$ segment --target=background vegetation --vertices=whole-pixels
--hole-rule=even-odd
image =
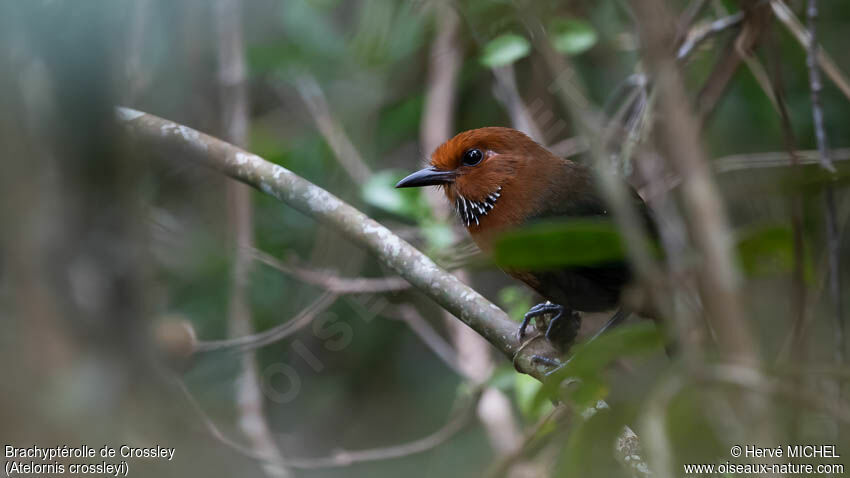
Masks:
[[[820,1],[816,37],[834,63],[823,70],[819,105],[834,172],[826,171],[818,151],[806,49],[775,10],[780,3],[805,22],[807,1],[664,1],[681,39],[693,39],[733,15],[744,15],[696,45],[679,63],[687,101],[677,103],[652,52],[651,31],[666,25],[629,1],[469,1],[311,0],[66,2],[2,2],[0,9],[0,149],[0,313],[7,331],[0,335],[2,441],[16,446],[102,444],[176,447],[175,461],[132,460],[130,475],[330,476],[641,476],[614,448],[626,424],[640,437],[640,459],[659,476],[680,475],[683,462],[726,462],[731,445],[833,444],[848,457],[846,386],[847,244],[850,95],[846,49],[850,2]],[[537,298],[478,254],[437,194],[391,188],[401,176],[421,166],[435,146],[461,130],[494,125],[516,126],[560,154],[591,164],[594,141],[614,152],[614,167],[660,207],[675,248],[659,266],[663,279],[642,284],[667,300],[682,353],[667,357],[655,327],[636,322],[594,346],[583,347],[562,375],[580,379],[580,384],[560,389],[515,372],[509,361],[348,238],[267,195],[172,154],[167,159],[124,139],[112,111],[120,103],[227,140],[287,168],[362,210],[425,252],[518,320]],[[700,286],[707,267],[686,193],[665,144],[685,139],[664,134],[668,102],[692,106],[702,143],[685,145],[707,157],[730,227],[734,266],[741,277],[736,323],[707,328],[703,308],[724,311]],[[222,341],[287,323],[286,338],[249,351]],[[588,139],[582,121],[608,126],[606,138]],[[587,316],[581,334],[593,332],[606,317]],[[569,101],[567,83],[583,93],[588,105]],[[534,260],[571,261],[577,255],[559,253]],[[557,232],[545,231],[538,241],[562,241]],[[585,416],[603,398],[610,408]],[[567,405],[554,407],[550,399],[561,395]]]

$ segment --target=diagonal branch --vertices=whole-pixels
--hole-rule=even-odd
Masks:
[[[672,55],[667,54],[666,43],[672,36],[665,23],[669,14],[661,1],[647,2],[636,0],[632,2],[638,17],[645,48],[643,54],[659,95],[658,106],[659,116],[664,119],[659,126],[657,140],[669,164],[682,177],[682,193],[684,206],[690,217],[687,225],[695,247],[702,255],[703,264],[699,272],[701,294],[709,323],[717,334],[724,351],[738,360],[751,363],[758,362],[754,342],[743,318],[738,282],[738,273],[732,258],[728,219],[711,174],[708,161],[702,149],[698,122],[690,110],[683,84]]]
[[[385,264],[457,317],[487,340],[513,362],[518,371],[542,379],[549,367],[532,359],[536,355],[555,359],[560,355],[546,340],[532,338],[522,344],[516,337],[516,325],[503,311],[451,274],[442,269],[426,256],[383,226],[330,193],[282,167],[230,144],[187,127],[152,115],[125,108],[118,108],[117,117],[135,147],[153,149],[165,154],[185,157],[217,170],[275,197],[302,212],[333,228],[372,252]]]

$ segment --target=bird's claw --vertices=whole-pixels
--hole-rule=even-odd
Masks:
[[[546,333],[547,339],[551,339],[551,333],[553,329],[553,326],[558,319],[561,318],[565,309],[563,306],[547,301],[534,306],[525,314],[518,331],[518,338],[521,340],[525,335],[526,330],[531,320],[549,314],[554,314],[549,323]]]
[[[535,354],[530,357],[533,362],[543,364],[548,366],[553,367],[553,371],[563,367],[564,363],[556,359],[555,359],[541,355]],[[547,372],[546,375],[547,375],[551,372]]]

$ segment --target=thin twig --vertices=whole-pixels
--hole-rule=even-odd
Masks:
[[[202,421],[204,426],[213,438],[244,456],[271,465],[276,466],[268,458],[265,454],[259,453],[248,447],[233,440],[223,433],[203,409],[201,405],[188,389],[186,385],[182,380],[175,378],[174,382],[178,388],[183,394],[190,406]]]
[[[305,283],[321,287],[326,290],[340,295],[349,294],[394,292],[411,288],[410,284],[400,277],[368,278],[350,278],[342,277],[330,271],[321,271],[302,267],[292,264],[288,264],[261,250],[252,247],[251,254],[255,259],[285,274],[290,275]]]
[[[455,113],[457,102],[459,73],[463,63],[462,43],[459,39],[461,20],[452,2],[433,0],[432,11],[436,27],[435,37],[430,50],[427,82],[425,86],[425,103],[421,118],[420,141],[423,152],[427,155],[455,133]],[[494,360],[490,351],[490,346],[473,331],[459,323],[444,309],[441,314],[453,346],[448,345],[418,313],[412,306],[406,312],[408,325],[445,361],[462,376],[473,383],[483,382],[489,377],[494,367]],[[494,453],[499,454],[515,440],[516,421],[510,401],[501,390],[490,387],[483,392],[479,405],[479,417]],[[453,214],[441,190],[427,188],[426,197],[436,217],[452,219]],[[467,280],[468,274],[463,269],[455,272],[461,280]],[[452,235],[455,242],[457,229],[452,229]]]
[[[216,352],[226,350],[237,353],[252,351],[279,341],[290,336],[311,322],[315,317],[334,303],[338,295],[330,292],[325,292],[314,301],[298,313],[293,319],[259,333],[228,339],[213,341],[200,341],[195,350],[200,353]]]
[[[810,42],[811,35],[802,24],[790,8],[782,0],[771,0],[770,4],[777,19],[779,19],[788,29],[801,46],[807,50],[812,42]],[[816,57],[818,63],[822,70],[839,89],[849,101],[850,99],[850,82],[832,58],[825,51],[821,46],[817,46]]]
[[[688,58],[690,55],[701,43],[715,35],[733,26],[740,24],[744,18],[743,12],[740,12],[721,18],[711,22],[706,25],[699,25],[691,29],[679,48],[676,55],[677,60],[682,61]]]
[[[466,399],[467,403],[456,408],[451,417],[440,429],[429,435],[414,441],[394,446],[352,451],[340,450],[329,456],[314,458],[288,457],[283,459],[290,467],[303,469],[338,468],[357,463],[395,459],[428,451],[444,443],[467,425],[472,412],[480,396],[480,391],[473,391]],[[268,467],[280,469],[280,464],[269,461],[268,457],[253,450],[233,440],[222,432],[181,380],[175,380],[177,385],[212,437],[242,455],[261,462]]]
[[[525,432],[519,444],[512,452],[501,457],[489,467],[484,476],[488,478],[495,478],[503,476],[515,463],[519,462],[528,451],[533,443],[539,439],[545,427],[550,423],[554,421],[558,421],[569,413],[569,408],[561,404],[554,407]]]
[[[233,143],[242,146],[247,143],[249,123],[242,21],[241,3],[236,0],[218,0],[215,4],[215,16],[217,24],[217,41],[219,92],[223,136]],[[252,260],[248,252],[254,241],[254,214],[251,188],[234,180],[227,180],[225,184],[228,205],[227,224],[232,236],[233,263],[228,308],[229,333],[233,336],[242,336],[254,332],[249,298]],[[241,373],[236,381],[235,399],[239,426],[254,450],[276,466],[263,465],[263,471],[271,478],[287,478],[291,476],[275,444],[265,412],[264,402],[255,353],[250,352],[241,355]]]
[[[688,30],[695,20],[702,12],[709,0],[693,0],[678,18],[676,30],[676,44],[681,44],[690,33]]]
[[[791,165],[792,157],[788,152],[770,152],[730,155],[715,159],[711,162],[715,173],[725,173],[743,170],[769,168],[785,168]],[[818,150],[800,150],[793,152],[800,165],[820,164]],[[850,161],[850,148],[832,150],[832,159],[840,161]]]
[[[814,322],[814,311],[821,303],[821,298],[825,290],[829,279],[829,270],[828,266],[829,256],[829,250],[823,252],[821,257],[815,270],[821,271],[812,289],[812,293],[808,295],[806,303],[806,311],[804,315],[804,323],[802,327],[802,336],[799,340],[804,340],[807,332]],[[777,362],[783,362],[788,355],[792,346],[793,335],[789,333],[783,342],[783,346],[777,355]],[[844,217],[839,219],[838,230],[838,234],[840,238],[850,222],[850,217]],[[850,206],[850,197],[846,197],[838,209],[845,210]]]
[[[797,352],[795,360],[803,361],[806,356],[805,344],[802,340],[805,320],[806,287],[805,278],[805,250],[803,222],[804,218],[804,209],[802,193],[796,190],[790,197],[791,206],[791,222],[793,238],[793,267],[791,277],[792,294],[790,300],[792,320],[793,349]],[[797,144],[791,121],[791,117],[786,104],[782,76],[781,60],[778,48],[771,48],[772,53],[771,57],[774,69],[772,88],[777,103],[786,149],[790,158],[789,164],[796,172],[800,172],[800,161],[797,152]],[[768,40],[775,43],[772,35]]]
[[[560,99],[569,112],[573,125],[581,136],[586,139],[599,183],[614,212],[614,217],[623,235],[629,258],[635,267],[636,276],[645,284],[658,284],[659,270],[650,252],[650,245],[644,225],[638,217],[624,184],[615,176],[603,138],[604,127],[603,114],[595,109],[585,94],[585,90],[573,68],[564,57],[555,51],[545,29],[539,20],[534,18],[523,19],[554,79],[550,91]],[[660,287],[647,287],[651,291],[658,291]]]
[[[664,5],[659,1],[634,0],[632,4],[639,18],[644,47],[644,54],[658,93],[658,116],[663,119],[658,130],[658,144],[670,166],[682,177],[682,196],[688,219],[687,224],[690,235],[702,257],[702,266],[698,270],[700,291],[710,324],[719,337],[721,346],[726,353],[748,363],[758,362],[755,346],[743,317],[738,288],[739,276],[732,259],[731,235],[721,198],[711,175],[708,161],[702,149],[698,122],[690,110],[687,96],[674,60],[667,52],[666,44],[670,37],[666,24],[668,14]]]
[[[573,137],[567,138],[549,146],[549,149],[556,155],[563,158],[568,158],[587,152],[589,148],[587,141],[580,137]]]
[[[481,397],[480,389],[473,391],[472,396],[465,399],[467,403],[454,407],[457,409],[443,426],[433,433],[422,438],[399,445],[361,450],[338,450],[331,456],[316,458],[288,458],[287,463],[296,468],[305,469],[334,468],[344,467],[359,463],[380,461],[400,458],[424,452],[433,449],[447,441],[465,427],[469,422],[476,405]]]
[[[744,14],[743,25],[737,37],[727,46],[726,50],[716,64],[700,91],[697,100],[697,111],[701,118],[706,118],[711,114],[746,56],[757,44],[765,30],[769,19],[769,11],[757,0],[739,0]],[[743,56],[741,52],[746,52]]]
[[[830,158],[824,123],[823,111],[820,99],[822,87],[821,77],[816,58],[818,50],[816,25],[817,21],[818,9],[816,0],[808,0],[807,13],[808,32],[807,55],[807,65],[809,77],[812,112],[816,139],[822,168],[834,174],[835,168]]]
[[[845,326],[843,318],[840,272],[840,248],[834,187],[829,183],[824,190],[828,258],[829,286],[834,308],[834,360],[839,367],[844,365],[845,358]],[[808,0],[806,11],[808,34],[808,43],[806,47],[813,120],[821,167],[828,172],[834,174],[836,170],[831,160],[824,122],[824,117],[820,97],[822,86],[817,57],[819,46],[817,40],[817,25],[818,7],[817,0]],[[837,402],[841,402],[843,393],[843,380],[837,380],[835,393]]]
[[[410,328],[432,351],[438,357],[450,368],[461,377],[467,376],[457,363],[457,353],[449,343],[439,335],[436,331],[424,317],[411,305],[406,304],[398,306],[399,318],[405,322]]]
[[[297,77],[295,81],[296,89],[307,106],[318,129],[333,151],[339,163],[355,183],[361,185],[365,183],[371,175],[371,170],[349,138],[341,124],[334,118],[323,91],[314,77],[308,74],[304,74]]]
[[[511,119],[512,126],[516,129],[525,133],[535,141],[541,144],[545,144],[545,139],[540,129],[532,117],[523,99],[518,90],[513,65],[506,65],[506,66],[491,68],[493,74],[496,81],[493,87],[494,96],[503,106]]]

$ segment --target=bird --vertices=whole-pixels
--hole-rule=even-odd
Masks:
[[[397,188],[436,186],[442,188],[455,213],[478,247],[491,253],[495,242],[501,234],[539,221],[599,218],[611,218],[611,208],[598,188],[592,171],[585,165],[557,156],[520,131],[505,127],[485,127],[459,133],[435,149],[428,166],[405,177],[396,184]],[[504,267],[505,272],[527,285],[545,299],[527,312],[517,332],[518,337],[522,339],[530,322],[547,315],[551,317],[545,336],[552,341],[557,322],[566,317],[577,317],[575,312],[591,312],[616,311],[594,337],[624,321],[630,314],[630,310],[621,304],[623,292],[634,276],[625,258],[603,263],[564,267],[552,270],[523,270]],[[637,210],[654,235],[654,225],[646,204],[634,190],[626,185]]]

